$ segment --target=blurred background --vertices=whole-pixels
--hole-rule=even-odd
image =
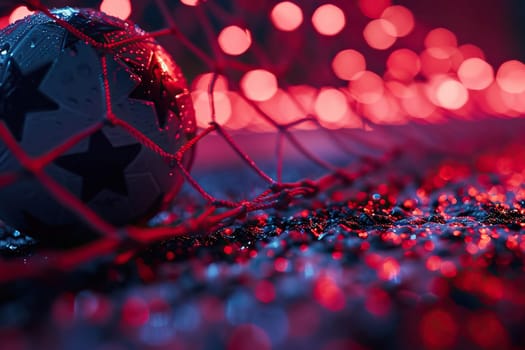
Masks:
[[[525,56],[523,37],[525,33],[525,4],[519,0],[491,1],[449,0],[437,2],[378,0],[288,2],[235,0],[205,1],[205,6],[197,6],[198,0],[167,1],[157,0],[44,0],[44,5],[51,7],[73,6],[98,8],[118,17],[131,19],[149,32],[174,26],[210,59],[206,63],[180,41],[169,35],[159,39],[173,54],[190,82],[199,125],[205,128],[210,120],[209,97],[207,90],[213,70],[220,69],[214,95],[217,121],[230,129],[256,131],[275,131],[253,107],[259,107],[279,123],[286,124],[307,116],[314,116],[322,126],[333,129],[361,127],[365,124],[403,124],[413,120],[429,122],[442,121],[450,116],[465,118],[481,115],[518,116],[524,112],[525,66],[520,62]],[[27,9],[15,1],[2,1],[0,25],[4,26],[27,13]],[[310,129],[316,127],[308,123],[300,123],[295,128]]]

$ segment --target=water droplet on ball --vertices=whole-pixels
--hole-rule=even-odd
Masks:
[[[5,44],[5,46],[4,44],[0,50],[0,55],[4,56],[7,55],[10,47],[9,48],[9,44]]]

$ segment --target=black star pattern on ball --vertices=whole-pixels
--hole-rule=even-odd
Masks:
[[[45,65],[25,75],[24,76],[15,61],[10,59],[4,76],[4,80],[0,83],[0,120],[4,121],[17,141],[21,141],[27,113],[39,111],[49,111],[56,110],[60,107],[52,100],[38,89],[42,81],[45,77],[51,67],[51,63]]]
[[[166,125],[170,111],[179,116],[178,106],[176,100],[176,96],[185,92],[182,88],[175,85],[171,78],[165,76],[161,64],[153,53],[150,57],[147,70],[138,74],[141,78],[141,82],[132,92],[128,97],[149,102],[154,104],[157,116],[159,128],[163,129]],[[133,71],[140,71],[142,68],[134,67],[136,62],[129,60],[125,62],[135,70]]]
[[[55,163],[59,166],[82,177],[83,181],[81,197],[83,201],[87,202],[94,198],[100,192],[105,189],[124,196],[128,196],[128,191],[124,174],[124,170],[137,156],[141,149],[140,143],[114,147],[102,131],[98,131],[90,137],[88,150],[86,152],[62,156],[56,159]]]

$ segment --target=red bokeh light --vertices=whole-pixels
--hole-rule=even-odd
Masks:
[[[103,0],[100,6],[100,10],[105,13],[112,16],[125,20],[131,15],[132,11],[132,6],[130,0]]]
[[[298,28],[302,24],[303,20],[303,13],[301,8],[296,4],[292,2],[288,1],[284,1],[275,5],[272,10],[270,16],[272,22],[276,28],[285,31],[292,31]]]
[[[433,255],[428,258],[426,262],[426,266],[429,271],[437,271],[440,269],[441,265],[441,259],[439,256]]]
[[[272,73],[266,70],[262,69],[256,69],[248,72],[244,75],[240,82],[241,87],[245,95],[250,99],[254,101],[264,101],[270,99],[277,92],[278,86],[277,80],[276,76]]]
[[[374,316],[379,317],[385,317],[390,312],[391,306],[391,302],[390,297],[387,292],[381,289],[377,288],[372,288],[367,294],[365,302],[365,307],[368,312]]]
[[[346,20],[344,12],[338,7],[332,4],[325,4],[318,7],[314,12],[312,16],[312,23],[317,32],[323,35],[328,36],[332,36],[336,35],[341,32],[346,24]]]
[[[525,113],[525,91],[520,93],[509,93],[503,90],[498,90],[501,97],[502,102],[506,109],[509,109],[520,114]],[[513,115],[515,113],[509,113]]]
[[[395,259],[391,258],[387,258],[380,264],[377,270],[378,277],[383,280],[390,280],[394,279],[398,277],[400,271],[400,267],[398,262]]]
[[[143,325],[148,321],[150,316],[150,312],[149,308],[147,304],[143,299],[136,297],[129,297],[125,302],[122,307],[122,312],[121,319],[124,326],[133,327],[139,327]]]
[[[400,5],[392,6],[385,9],[380,17],[390,22],[394,26],[396,33],[396,37],[402,37],[406,36],[411,33],[414,28],[415,22],[414,17],[412,13],[409,9],[405,7]]]
[[[434,112],[436,110],[436,106],[429,101],[424,92],[424,88],[421,83],[417,83],[409,86],[405,93],[405,97],[401,98],[401,105],[408,115],[412,116],[412,117],[425,119],[430,117]]]
[[[465,87],[469,89],[476,90],[481,90],[487,88],[491,84],[494,79],[494,71],[491,65],[485,61],[479,58],[468,58],[461,64],[458,70],[458,77]]]
[[[205,73],[200,75],[195,78],[192,84],[192,90],[197,90],[206,92],[209,91],[210,85],[213,79],[214,73]],[[213,86],[213,91],[228,91],[228,81],[226,77],[222,75],[217,75],[215,82]]]
[[[365,115],[368,118],[374,122],[380,124],[397,124],[407,121],[399,112],[399,105],[396,99],[393,95],[385,93],[381,98],[374,102],[370,104],[365,104],[362,111]]]
[[[429,49],[425,49],[420,55],[421,68],[421,72],[425,77],[430,78],[436,75],[448,73],[451,70],[452,66],[451,60],[448,58],[438,58],[431,54]]]
[[[288,89],[290,94],[293,95],[294,98],[306,112],[313,112],[314,108],[314,102],[317,94],[317,90],[313,87],[309,85],[296,85],[298,86],[293,86]]]
[[[251,35],[249,30],[240,27],[235,25],[231,25],[226,27],[219,33],[218,40],[219,45],[224,52],[230,55],[236,56],[244,53],[248,50],[251,45],[252,41]]]
[[[470,44],[459,45],[458,50],[459,50],[461,54],[463,59],[465,60],[469,58],[475,58],[473,57],[479,58],[485,60],[485,55],[483,51],[478,46],[471,44]]]
[[[351,49],[341,51],[336,55],[332,61],[332,68],[334,72],[337,77],[343,80],[351,80],[355,78],[358,74],[366,69],[366,64],[365,57],[359,52],[355,50]]]
[[[413,79],[419,72],[421,68],[421,62],[419,57],[416,53],[409,49],[403,48],[392,52],[387,60],[387,64],[388,72],[389,76],[402,81],[409,81]]]
[[[457,268],[455,264],[451,261],[445,261],[441,263],[440,270],[441,273],[444,277],[451,278],[455,277],[457,273]]]
[[[258,107],[266,113],[273,115],[275,115],[275,120],[280,123],[287,124],[303,117],[307,114],[313,112],[313,109],[305,110],[298,98],[296,98],[292,92],[278,89],[276,93],[269,99],[258,103]],[[309,98],[315,99],[315,91]],[[255,117],[252,121],[260,120],[261,118]],[[269,124],[265,122],[265,124]]]
[[[249,103],[236,92],[229,92],[228,94],[232,107],[233,112],[228,122],[227,127],[233,129],[240,129],[247,128],[258,129],[262,129],[262,127],[256,126],[254,128],[254,121],[260,120],[260,118],[257,118],[257,111]],[[262,126],[268,129],[270,124],[267,124]]]
[[[366,16],[370,18],[379,18],[385,9],[391,5],[391,0],[358,0],[358,5],[362,13]]]
[[[200,0],[180,0],[182,4],[189,6],[194,6],[198,5]]]
[[[375,49],[382,50],[388,49],[395,43],[396,39],[396,29],[392,23],[384,19],[376,19],[369,22],[365,27],[363,31],[363,35],[365,40],[369,46]]]
[[[385,85],[393,96],[399,99],[410,97],[412,93],[410,88],[406,83],[394,80],[387,80],[386,82],[385,80]]]
[[[320,276],[315,283],[313,293],[314,293],[314,297],[322,306],[331,311],[338,311],[342,310],[345,306],[345,296],[343,292],[333,279],[327,276]]]
[[[334,88],[325,88],[320,91],[315,101],[314,107],[316,114],[319,118],[321,120],[328,123],[336,123],[344,118],[344,117],[348,111],[348,101],[345,95],[340,91]]]
[[[280,258],[276,258],[274,262],[274,267],[276,271],[281,272],[286,272],[287,268],[288,270],[289,263],[287,259],[282,257],[278,257]]]
[[[501,88],[503,90],[510,93],[520,93],[525,91],[525,66],[522,62],[515,60],[511,60],[503,63],[499,68],[497,72],[496,79],[497,83]]]
[[[210,96],[207,92],[199,91],[195,91],[192,95],[197,123],[198,127],[206,128],[212,120],[212,114]],[[232,109],[231,102],[228,96],[225,92],[217,91],[213,91],[213,100],[215,112],[215,120],[222,125],[226,124],[232,115]]]
[[[5,17],[0,17],[0,29],[2,29],[9,25],[10,24],[9,17],[10,16],[3,16]]]
[[[367,104],[374,103],[382,97],[384,89],[383,80],[376,73],[369,71],[364,71],[359,73],[354,80],[350,82],[349,87],[351,95],[359,102]]]
[[[271,302],[275,299],[276,293],[274,285],[270,281],[262,280],[256,285],[255,290],[255,297],[260,301],[264,303],[269,303]]]
[[[12,11],[9,17],[9,24],[13,23],[25,17],[34,13],[34,12],[29,10],[26,6],[19,6]]]
[[[444,28],[437,28],[430,31],[425,38],[424,44],[428,51],[430,55],[438,59],[446,59],[450,58],[457,48],[457,39],[455,34],[449,30]]]
[[[509,111],[507,104],[504,100],[503,95],[507,93],[501,89],[498,83],[497,84],[495,80],[488,88],[484,90],[484,94],[480,96],[482,96],[478,101],[487,113],[500,114],[507,114]]]
[[[435,89],[435,98],[439,106],[448,109],[454,110],[459,109],[464,106],[467,102],[469,97],[467,89],[458,81],[454,79],[450,78],[446,78],[436,84]]]

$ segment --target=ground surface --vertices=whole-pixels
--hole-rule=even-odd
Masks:
[[[416,348],[441,349],[517,349],[525,346],[525,338],[522,331],[525,320],[525,279],[523,263],[525,223],[525,154],[523,146],[515,144],[453,159],[432,154],[428,167],[418,158],[397,159],[369,178],[335,188],[312,199],[297,202],[287,210],[270,210],[204,236],[188,236],[155,244],[118,263],[96,261],[68,274],[49,273],[37,279],[12,282],[1,286],[0,333],[4,348],[122,349],[126,348],[179,349],[393,349]],[[2,257],[29,256],[39,250],[39,244],[21,233],[5,230],[0,241]],[[227,197],[239,190],[243,172],[239,169],[236,176],[223,175],[216,167],[215,176],[203,177],[203,185]],[[202,165],[195,172],[210,173]]]

